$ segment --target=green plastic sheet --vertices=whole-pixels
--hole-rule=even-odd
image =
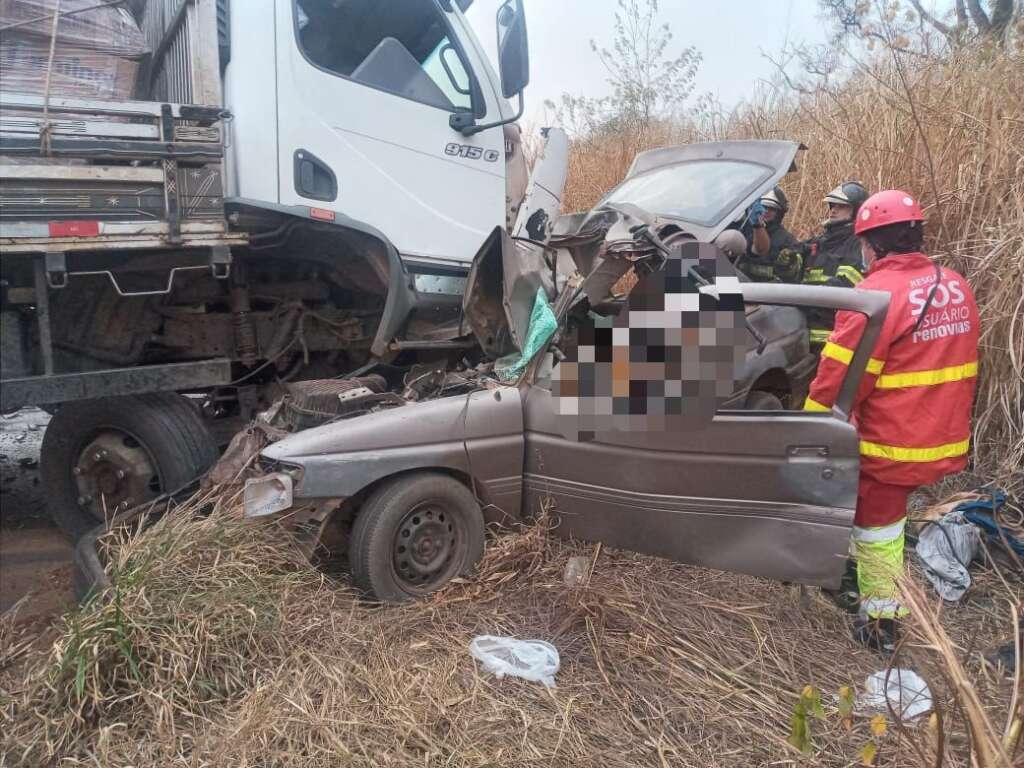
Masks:
[[[523,351],[504,356],[495,362],[495,372],[502,381],[511,381],[519,379],[529,362],[548,341],[557,329],[557,320],[547,301],[544,289],[538,289],[536,294]]]

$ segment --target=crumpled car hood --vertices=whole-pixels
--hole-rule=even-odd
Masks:
[[[569,275],[577,268],[585,277],[601,265],[603,248],[628,247],[632,240],[628,225],[636,222],[623,215],[621,210],[634,209],[633,219],[649,221],[655,229],[667,223],[677,224],[701,242],[710,242],[756,200],[793,169],[796,155],[803,145],[790,141],[751,140],[712,142],[658,148],[637,154],[625,179],[605,196],[602,202],[586,213],[564,214],[557,219],[549,234],[549,248],[510,236],[501,227],[495,229],[475,257],[468,278],[463,304],[464,317],[488,357],[496,358],[522,350],[536,293],[542,289],[553,303]],[[615,200],[616,211],[606,203],[634,180],[688,162],[731,162],[748,164],[763,170],[753,182],[718,191],[722,198],[722,214],[713,221],[693,221],[671,213],[639,209],[628,200]]]

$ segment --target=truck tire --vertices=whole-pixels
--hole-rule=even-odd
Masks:
[[[357,513],[350,540],[349,561],[355,585],[370,596],[383,602],[400,602],[423,596],[439,589],[455,576],[469,572],[483,555],[485,530],[481,508],[471,492],[454,478],[438,473],[424,472],[399,477],[384,483],[370,496]]]
[[[749,393],[745,403],[745,410],[769,411],[785,410],[783,403],[777,396],[769,392],[757,390]]]
[[[47,507],[54,521],[74,541],[120,511],[163,493],[177,490],[205,472],[218,458],[217,446],[197,410],[184,397],[170,392],[63,403],[48,425],[43,438],[40,460],[40,472],[45,490]]]

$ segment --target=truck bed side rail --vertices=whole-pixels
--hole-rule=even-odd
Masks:
[[[119,247],[154,247],[209,243],[228,233],[223,207],[223,125],[227,116],[220,107],[174,103],[53,98],[47,103],[39,96],[0,92],[0,153],[15,159],[0,161],[0,220],[3,224],[0,251],[8,253]],[[89,237],[111,241],[82,242]],[[77,222],[84,226],[65,226]]]
[[[211,105],[220,105],[222,101],[218,39],[218,32],[226,34],[226,11],[218,16],[218,0],[148,0],[141,24],[147,42],[153,52],[150,66],[144,74],[143,91],[155,100]]]

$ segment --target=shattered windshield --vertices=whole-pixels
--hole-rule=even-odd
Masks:
[[[602,203],[631,203],[653,213],[682,219],[706,226],[715,226],[748,195],[772,176],[773,168],[755,163],[727,160],[702,160],[674,164],[655,169],[626,180],[605,198]]]

